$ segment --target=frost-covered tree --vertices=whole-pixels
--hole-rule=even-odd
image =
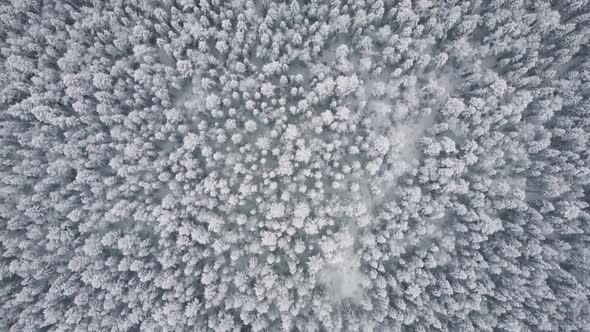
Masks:
[[[11,1],[0,4],[0,331],[77,330],[284,331],[590,331],[590,243],[586,232],[590,232],[589,97],[590,71],[588,18],[590,7],[586,1],[308,1],[271,2],[202,0],[126,1]]]

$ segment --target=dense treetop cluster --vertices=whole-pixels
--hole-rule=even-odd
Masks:
[[[0,3],[0,331],[22,331],[590,331],[590,49],[590,5],[589,1],[493,0],[333,0],[329,1],[173,0],[13,0]]]

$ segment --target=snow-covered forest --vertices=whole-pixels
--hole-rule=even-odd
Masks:
[[[590,331],[590,4],[588,0],[285,0],[5,0],[0,2],[0,331]]]

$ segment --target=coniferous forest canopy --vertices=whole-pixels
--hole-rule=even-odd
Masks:
[[[590,331],[590,2],[586,0],[332,0],[328,1],[176,0],[7,0],[0,2],[0,331]]]

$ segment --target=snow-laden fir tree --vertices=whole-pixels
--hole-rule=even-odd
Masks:
[[[590,161],[589,157],[590,5],[587,1],[431,1],[335,0],[331,1],[171,0],[49,1],[11,0],[0,5],[0,331],[152,331],[590,331]]]

